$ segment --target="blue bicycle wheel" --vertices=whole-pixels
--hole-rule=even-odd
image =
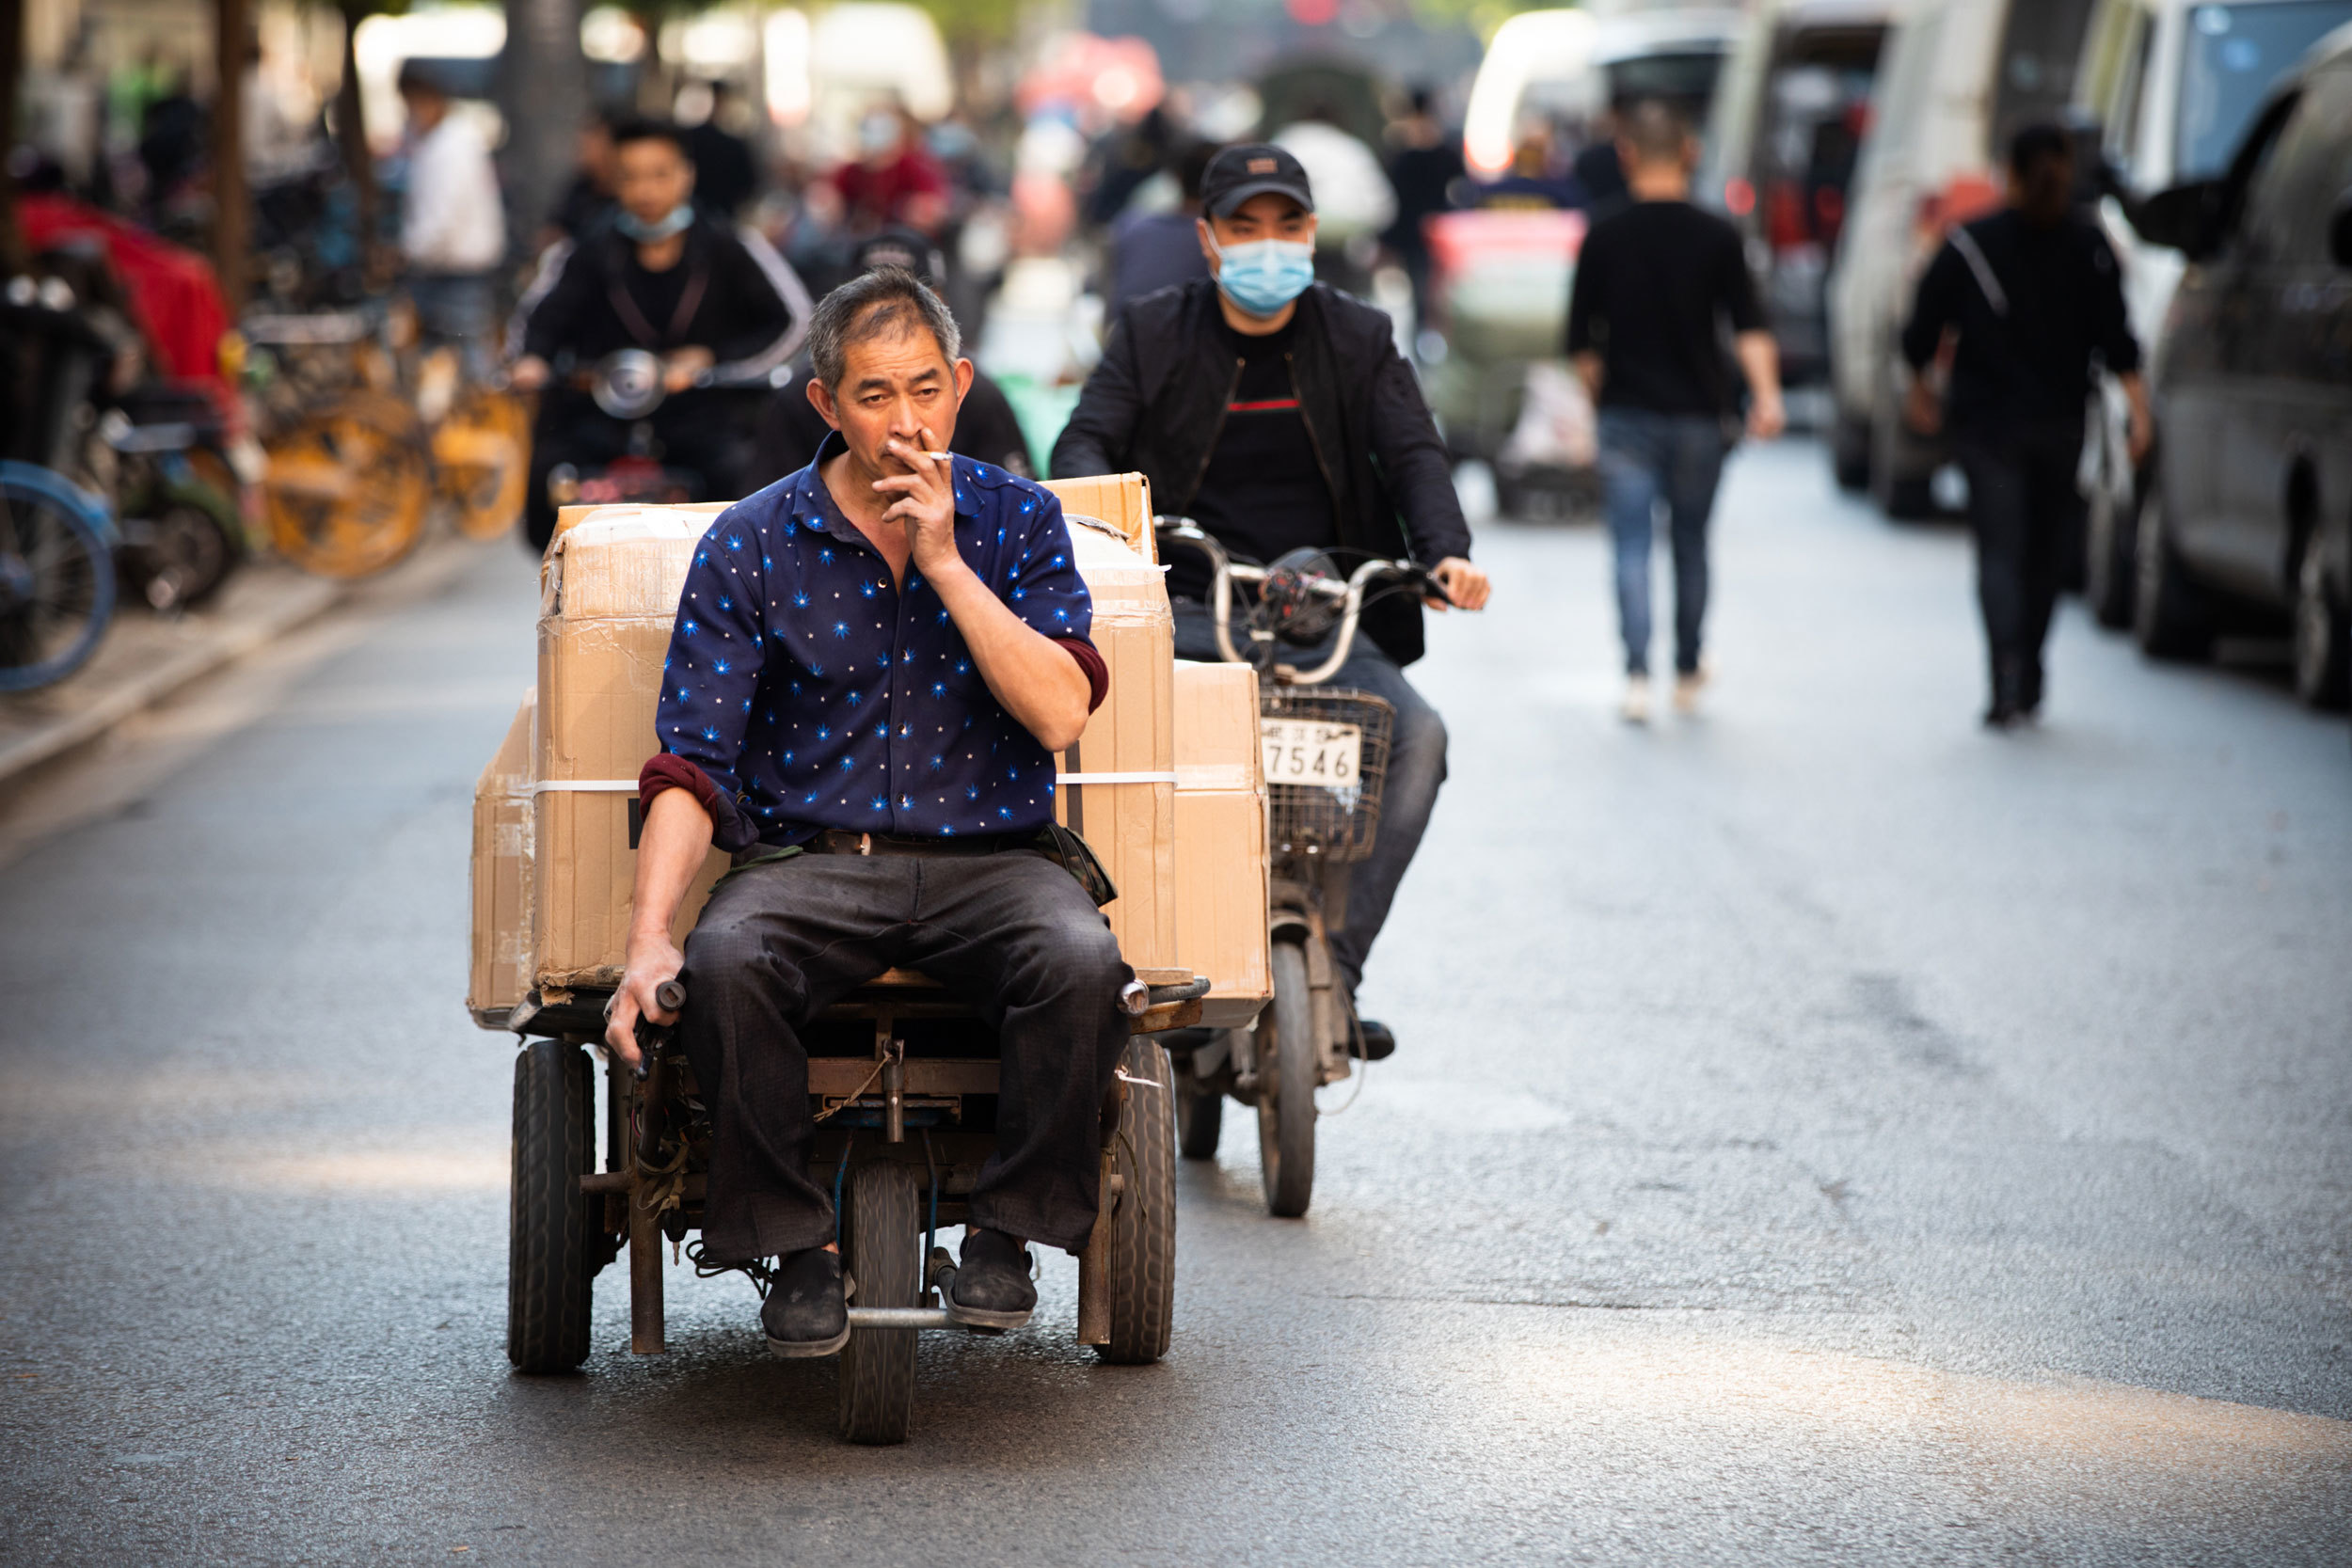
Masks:
[[[116,596],[111,522],[103,505],[50,469],[18,462],[0,462],[0,691],[23,691],[53,684],[78,669],[93,653],[112,615]]]

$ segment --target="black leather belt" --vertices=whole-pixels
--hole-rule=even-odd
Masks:
[[[993,854],[1026,845],[1034,840],[1035,834],[995,834],[968,837],[944,837],[853,832],[842,830],[823,830],[801,846],[803,852],[837,855],[947,856],[967,857]]]

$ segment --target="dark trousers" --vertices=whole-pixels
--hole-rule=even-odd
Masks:
[[[836,1231],[829,1183],[810,1179],[812,1132],[803,1031],[818,1010],[893,966],[914,967],[969,1001],[1001,1042],[996,1145],[970,1198],[971,1224],[1069,1249],[1082,1248],[1094,1224],[1098,1200],[1100,1106],[1130,1035],[1117,997],[1133,976],[1104,917],[1069,872],[1028,850],[976,856],[803,855],[740,868],[719,884],[685,945],[686,1005],[679,1032],[711,1117],[713,1135],[704,1236],[711,1258],[723,1262],[775,1256],[831,1243]]]
[[[742,478],[750,464],[751,447],[742,395],[722,391],[693,391],[669,399],[649,419],[656,455],[663,467],[689,472],[701,479],[701,499],[734,500],[743,497]],[[543,404],[534,432],[526,510],[526,531],[533,546],[544,551],[554,529],[555,510],[547,494],[547,474],[559,463],[582,469],[601,468],[628,452],[632,424],[605,416],[586,395],[567,390],[550,394]]]
[[[1395,713],[1376,835],[1371,854],[1353,867],[1349,882],[1346,924],[1330,937],[1332,957],[1351,995],[1359,986],[1366,958],[1391,911],[1397,889],[1422,840],[1446,773],[1448,735],[1442,719],[1385,653],[1360,633],[1329,688],[1365,691],[1389,701]],[[1176,656],[1188,659],[1217,661],[1212,610],[1196,600],[1174,600]],[[1328,657],[1328,641],[1313,648],[1285,649],[1282,661],[1306,669]],[[1246,647],[1243,607],[1235,605],[1232,636],[1237,647]]]
[[[1704,617],[1708,598],[1708,528],[1727,447],[1722,420],[1710,416],[1668,415],[1642,409],[1611,407],[1598,411],[1599,470],[1604,491],[1604,511],[1613,544],[1615,580],[1628,673],[1647,674],[1651,637],[1650,558],[1660,501],[1664,503],[1674,564],[1676,670],[1687,675],[1699,669]]]
[[[1979,594],[1994,693],[2028,707],[2039,705],[2042,686],[2042,649],[2064,575],[2069,543],[2080,536],[2082,499],[2076,478],[2084,440],[2080,424],[2065,422],[1994,434],[1957,433],[1954,444],[1968,482],[1970,520],[1977,546]]]

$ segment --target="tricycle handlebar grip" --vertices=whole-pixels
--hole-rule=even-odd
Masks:
[[[685,988],[679,980],[673,978],[662,982],[657,987],[656,999],[664,1011],[674,1013],[681,1012],[686,1001]]]

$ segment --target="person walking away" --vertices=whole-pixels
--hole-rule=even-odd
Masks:
[[[1143,471],[1161,509],[1191,516],[1240,559],[1268,563],[1295,549],[1343,549],[1350,560],[1408,556],[1430,566],[1448,604],[1477,610],[1489,596],[1488,578],[1468,559],[1471,541],[1455,495],[1445,449],[1386,312],[1312,280],[1316,201],[1301,162],[1273,144],[1246,144],[1220,150],[1205,170],[1197,239],[1216,276],[1140,297],[1114,318],[1106,346],[1050,457],[1057,477]],[[1346,922],[1330,945],[1350,1008],[1366,961],[1427,823],[1447,766],[1444,722],[1402,673],[1422,652],[1421,606],[1400,595],[1365,606],[1359,637],[1334,684],[1381,696],[1396,710],[1378,832],[1372,854],[1354,868]],[[1179,657],[1218,658],[1207,598],[1209,576],[1197,552],[1174,560],[1169,578]],[[1365,1053],[1375,1060],[1394,1049],[1391,1035],[1366,1021]],[[1295,660],[1306,666],[1320,656],[1302,649]]]
[[[491,369],[490,337],[494,326],[494,273],[506,255],[505,221],[497,179],[486,146],[472,123],[451,113],[451,98],[442,85],[416,61],[405,62],[396,82],[406,111],[410,150],[400,231],[405,289],[416,309],[424,342],[455,346],[468,379],[484,380]]]
[[[706,85],[710,105],[707,117],[684,132],[688,155],[696,168],[696,203],[724,223],[733,223],[758,188],[756,166],[749,142],[726,129],[724,114],[732,88],[723,79],[712,79]]]
[[[1435,94],[1429,87],[1412,88],[1407,114],[1391,128],[1391,150],[1385,169],[1396,202],[1395,216],[1382,239],[1403,265],[1413,287],[1417,331],[1426,328],[1430,319],[1429,282],[1433,264],[1423,227],[1425,220],[1454,206],[1454,188],[1467,173],[1458,137],[1450,135],[1437,113]]]
[[[1611,531],[1627,679],[1620,713],[1630,723],[1649,717],[1650,557],[1659,502],[1664,503],[1675,566],[1675,707],[1693,713],[1706,674],[1701,636],[1708,594],[1708,528],[1731,427],[1732,388],[1721,338],[1727,322],[1750,395],[1746,430],[1758,440],[1775,437],[1785,425],[1775,344],[1766,330],[1739,233],[1726,222],[1688,201],[1698,145],[1681,118],[1663,103],[1645,100],[1621,115],[1617,151],[1627,174],[1629,203],[1595,224],[1584,242],[1572,288],[1566,350],[1596,403],[1605,515]]]
[[[1983,722],[1999,731],[2038,716],[2044,693],[2042,651],[2071,543],[2081,535],[2076,471],[2083,445],[2085,411],[2098,363],[2117,378],[2130,403],[2128,447],[2136,465],[2147,452],[2153,430],[2137,345],[2130,330],[2116,257],[2096,224],[2074,209],[2074,161],[2067,131],[2052,123],[2021,129],[2010,148],[2008,203],[2001,212],[1952,230],[1923,275],[1900,346],[1913,373],[1906,416],[1924,435],[1946,429],[1968,480],[1970,519],[1977,546],[1979,602],[1986,637],[1992,689]],[[1939,405],[1928,367],[1948,363],[1948,394]]]
[[[1218,149],[1215,143],[1194,140],[1176,156],[1174,170],[1180,192],[1179,206],[1169,211],[1139,212],[1131,206],[1113,223],[1107,310],[1114,315],[1130,302],[1158,289],[1209,276],[1196,235],[1200,208],[1200,187],[1207,165]]]

